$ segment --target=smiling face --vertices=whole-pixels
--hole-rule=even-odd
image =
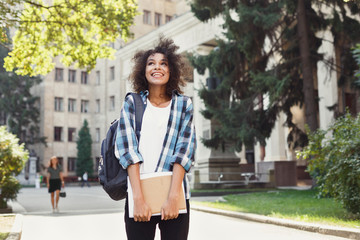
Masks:
[[[166,86],[169,80],[170,74],[169,65],[167,60],[164,54],[159,53],[155,53],[155,54],[150,55],[147,60],[145,72],[145,76],[148,82],[149,86],[149,87],[160,86]]]

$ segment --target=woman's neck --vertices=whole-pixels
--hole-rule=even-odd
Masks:
[[[152,89],[150,90],[149,88],[149,93],[148,98],[152,105],[156,106],[157,107],[166,107],[171,99],[171,97],[166,94],[166,91],[158,89],[159,90]]]

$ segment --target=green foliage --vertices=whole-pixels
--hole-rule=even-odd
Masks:
[[[326,130],[321,130],[309,135],[309,145],[303,151],[298,153],[298,156],[308,160],[308,170],[312,177],[316,179],[320,192],[320,196],[329,196],[333,197],[341,203],[349,212],[360,215],[360,114],[355,119],[348,113],[337,120]]]
[[[79,132],[79,137],[77,141],[77,153],[76,170],[76,174],[81,177],[86,170],[90,176],[92,175],[93,171],[93,161],[91,157],[92,147],[91,149],[92,141],[87,120],[84,120],[83,126],[82,127]]]
[[[5,21],[5,27],[15,27],[17,30],[12,40],[12,50],[9,55],[5,60],[5,67],[9,72],[16,68],[16,73],[20,75],[27,75],[32,76],[40,74],[44,75],[51,71],[55,65],[53,59],[58,56],[61,57],[61,61],[64,65],[69,66],[73,64],[77,67],[91,69],[95,66],[97,58],[112,58],[114,54],[115,50],[108,45],[121,37],[125,42],[131,35],[129,27],[133,24],[133,19],[137,14],[137,6],[135,0],[91,0],[87,1],[71,0],[61,0],[46,1],[41,0],[27,1],[11,0],[4,4],[0,4],[0,13],[5,11],[8,15],[2,15],[1,19]],[[0,34],[4,35],[4,27]],[[4,36],[0,39],[4,40]]]
[[[33,96],[30,90],[33,86],[40,83],[41,79],[37,77],[20,76],[12,72],[6,72],[3,66],[5,56],[8,54],[8,50],[2,46],[0,46],[0,110],[2,114],[6,116],[6,124],[9,128],[9,130],[19,138],[21,142],[27,145],[38,143],[40,142],[45,144],[45,137],[41,137],[39,134],[40,132],[38,124],[39,124],[39,118],[40,114],[38,105],[39,97]]]
[[[16,136],[12,134],[7,131],[5,126],[0,126],[0,187],[1,191],[0,196],[0,205],[7,207],[6,206],[6,200],[16,199],[16,196],[20,188],[20,184],[14,176],[18,175],[21,171],[23,169],[24,165],[28,158],[28,151],[24,149],[24,144],[19,144],[19,140]]]
[[[259,0],[255,1],[228,1],[194,0],[191,4],[192,12],[202,21],[207,21],[216,17],[223,17],[224,21],[222,25],[225,38],[217,39],[217,45],[207,56],[193,55],[189,57],[191,63],[198,72],[203,75],[208,68],[210,77],[219,79],[217,86],[212,89],[204,87],[199,90],[199,96],[204,102],[206,108],[202,112],[205,118],[211,119],[218,124],[211,139],[202,139],[205,145],[213,148],[230,145],[241,151],[241,145],[250,146],[257,142],[264,146],[274,126],[280,112],[284,112],[286,116],[285,125],[289,128],[288,143],[292,149],[305,146],[308,140],[305,132],[293,122],[292,107],[297,106],[302,107],[306,95],[312,99],[315,106],[317,97],[313,91],[304,91],[304,74],[300,66],[304,63],[300,57],[297,3],[290,0],[268,1]],[[306,18],[308,22],[308,36],[310,56],[309,60],[314,71],[317,69],[317,61],[323,61],[330,65],[328,69],[335,69],[334,65],[317,52],[323,41],[316,33],[330,28],[335,38],[334,45],[341,43],[340,56],[346,65],[336,66],[343,80],[347,82],[354,80],[353,74],[356,67],[353,63],[353,57],[348,54],[352,44],[360,39],[360,32],[353,29],[360,29],[360,24],[356,17],[360,11],[358,5],[355,1],[327,1],[313,0],[305,2]],[[343,10],[347,7],[353,11],[327,12],[323,10],[329,7]],[[311,116],[307,116],[307,120],[316,117],[317,112],[313,112]]]

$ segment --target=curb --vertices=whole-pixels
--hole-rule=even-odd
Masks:
[[[360,230],[349,228],[340,227],[324,225],[308,223],[291,220],[277,218],[260,215],[255,214],[238,212],[223,210],[207,207],[197,205],[193,203],[191,206],[192,210],[200,211],[209,213],[222,215],[225,216],[238,218],[246,220],[258,222],[262,223],[273,224],[286,227],[312,232],[323,234],[336,236],[351,239],[360,239]]]
[[[21,240],[23,221],[23,215],[20,213],[24,213],[27,211],[16,201],[8,201],[8,205],[12,208],[13,213],[15,214],[15,218],[14,223],[10,232],[6,240]]]
[[[6,240],[20,240],[21,238],[22,231],[23,215],[19,214],[16,214],[15,217],[14,223],[10,232]]]

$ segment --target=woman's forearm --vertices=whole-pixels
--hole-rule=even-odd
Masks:
[[[141,187],[140,178],[140,172],[139,163],[135,164],[133,164],[128,166],[127,170],[131,185],[133,194],[134,201],[139,200],[139,199],[143,200],[143,196]]]
[[[131,185],[133,194],[134,206],[134,221],[150,221],[151,215],[151,210],[147,205],[145,202],[142,191],[140,180],[140,172],[139,163],[138,163],[128,166],[127,170]]]
[[[178,199],[179,196],[181,191],[182,183],[185,173],[185,169],[179,164],[175,163],[173,167],[173,173],[171,185],[169,194],[168,198],[171,199]]]

